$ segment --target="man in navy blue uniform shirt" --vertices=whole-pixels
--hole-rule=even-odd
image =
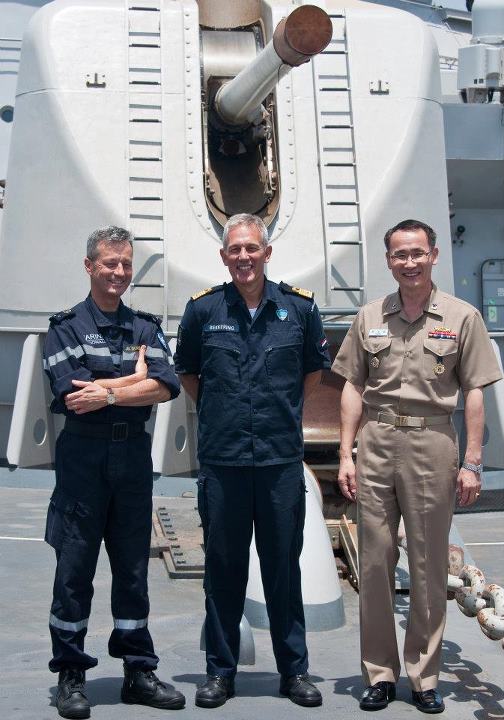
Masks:
[[[175,365],[183,386],[198,405],[198,455],[200,463],[198,505],[203,524],[206,558],[205,570],[207,682],[196,692],[196,705],[216,708],[232,696],[239,653],[239,626],[243,611],[248,574],[249,548],[254,527],[274,652],[280,677],[280,693],[301,706],[321,705],[321,694],[309,679],[299,559],[302,548],[305,502],[303,466],[302,411],[304,397],[320,382],[321,370],[330,366],[321,320],[311,292],[266,280],[264,270],[272,251],[264,223],[256,216],[241,214],[230,218],[224,229],[221,255],[233,282],[196,293],[188,303],[180,325]]]
[[[123,659],[125,677],[121,695],[122,701],[178,710],[186,703],[183,695],[159,680],[153,672],[158,662],[148,628],[149,603],[147,581],[152,515],[152,482],[151,441],[143,426],[149,418],[153,404],[177,397],[181,386],[168,362],[167,346],[157,317],[125,307],[120,298],[132,282],[132,235],[125,229],[108,226],[89,235],[85,265],[92,287],[88,298],[71,309],[52,316],[44,350],[44,364],[54,396],[51,411],[66,414],[64,429],[56,440],[56,484],[48,511],[46,540],[56,551],[57,562],[50,618],[53,657],[48,667],[59,674],[57,706],[62,718],[89,718],[90,707],[84,691],[85,671],[98,661],[83,651],[93,592],[93,580],[101,542],[104,538],[112,573],[111,606],[115,625],[109,640],[109,654]]]

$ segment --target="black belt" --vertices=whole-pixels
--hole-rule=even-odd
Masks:
[[[68,433],[80,436],[106,439],[115,442],[137,437],[144,433],[145,429],[145,423],[141,422],[92,423],[86,423],[75,420],[67,416],[64,428]]]

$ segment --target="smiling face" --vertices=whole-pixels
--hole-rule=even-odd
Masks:
[[[410,292],[413,290],[421,294],[429,292],[432,285],[431,277],[433,265],[437,264],[438,252],[438,247],[432,248],[429,244],[428,237],[423,229],[414,230],[397,230],[390,238],[389,249],[386,255],[387,264],[394,278],[398,283],[401,290]]]
[[[120,243],[109,243],[102,241],[97,244],[97,257],[92,260],[86,257],[84,263],[91,280],[91,296],[100,309],[107,311],[113,311],[117,309],[120,297],[130,285],[132,277],[132,247],[128,242]]]
[[[231,229],[228,235],[226,248],[220,250],[222,261],[228,268],[233,282],[239,290],[249,292],[262,287],[264,280],[264,266],[270,259],[272,248],[263,244],[261,233],[255,225],[237,225]]]

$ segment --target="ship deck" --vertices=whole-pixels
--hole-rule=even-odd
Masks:
[[[54,702],[56,676],[48,672],[49,635],[47,626],[54,566],[54,552],[43,541],[46,509],[52,482],[50,472],[9,470],[2,468],[0,472],[0,610],[1,614],[0,717],[19,720],[53,720],[58,717]],[[310,710],[301,708],[278,696],[278,680],[268,632],[253,629],[256,648],[256,665],[240,668],[236,684],[237,696],[218,710],[219,717],[237,720],[292,720],[296,718],[358,718],[367,716],[357,707],[361,688],[358,630],[358,594],[343,580],[342,585],[346,618],[346,626],[334,631],[308,634],[311,674],[323,694],[324,706]],[[194,690],[204,677],[204,656],[198,648],[204,614],[202,580],[171,580],[162,560],[154,557],[150,563],[151,630],[160,662],[158,674],[163,679],[174,683],[187,696],[187,704],[180,717],[201,718],[208,711],[194,707]],[[500,642],[492,642],[483,636],[475,619],[463,617],[454,602],[449,602],[440,687],[446,703],[445,718],[458,720],[504,718],[503,664],[504,652]],[[109,602],[110,572],[104,550],[100,556],[95,582],[95,594],[86,647],[99,658],[99,666],[88,673],[87,688],[94,720],[119,718],[123,720],[161,717],[163,711],[121,704],[119,697],[122,673],[121,662],[107,656],[107,643],[111,625]],[[466,513],[456,517],[456,525],[476,563],[486,574],[488,580],[504,584],[504,567],[502,545],[504,538],[504,513]],[[403,672],[398,687],[398,698],[382,715],[389,720],[420,716],[410,702],[409,686]],[[399,643],[403,639],[408,595],[398,594],[396,616]],[[190,480],[172,486],[173,495],[179,495]],[[162,502],[169,507],[169,498],[165,496]]]

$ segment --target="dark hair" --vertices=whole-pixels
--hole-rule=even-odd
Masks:
[[[130,247],[134,247],[132,242],[134,238],[133,234],[126,229],[115,226],[109,226],[102,228],[100,228],[91,233],[87,241],[87,256],[92,262],[98,257],[97,247],[100,242],[104,242],[108,244],[120,244],[129,243]]]
[[[389,250],[391,237],[396,231],[405,230],[407,231],[412,230],[424,230],[431,248],[435,248],[437,236],[435,231],[427,224],[417,220],[412,219],[408,219],[400,222],[385,232],[384,241],[388,253]]]

